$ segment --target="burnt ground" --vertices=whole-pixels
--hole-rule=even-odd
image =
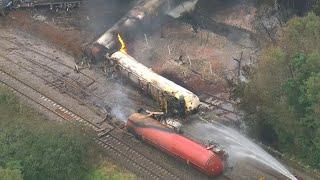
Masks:
[[[213,8],[207,10],[203,8],[204,5],[200,4],[197,8],[195,14],[197,20],[207,22],[205,25],[199,24],[199,31],[195,33],[191,25],[182,21],[170,20],[163,26],[162,37],[160,31],[146,32],[148,44],[144,36],[138,37],[136,41],[129,45],[135,49],[132,53],[132,55],[160,73],[179,79],[184,84],[190,89],[199,94],[205,92],[209,92],[216,95],[227,92],[225,80],[225,76],[234,76],[236,73],[236,62],[232,59],[239,58],[243,51],[243,64],[250,63],[250,59],[255,58],[257,47],[254,40],[252,29],[250,25],[254,18],[254,14],[255,8],[249,4],[240,4],[236,0],[226,5],[220,1],[214,1],[217,3],[210,3],[208,6]],[[177,62],[180,56],[182,56],[183,63]],[[203,14],[208,18],[200,18]],[[196,81],[196,87],[194,87]]]
[[[161,33],[159,28],[152,28],[136,35],[134,39],[128,42],[129,53],[139,61],[153,69],[157,72],[201,95],[209,93],[220,98],[223,106],[223,101],[229,99],[228,88],[225,80],[226,76],[234,77],[236,73],[236,64],[233,58],[239,58],[243,52],[243,64],[250,63],[256,55],[259,48],[255,42],[254,29],[251,25],[257,10],[254,6],[243,1],[235,1],[227,3],[216,1],[207,6],[200,4],[196,11],[200,17],[204,14],[208,17],[206,26],[201,26],[196,34],[191,26],[183,21],[169,19],[164,21]],[[66,61],[72,68],[75,62],[80,62],[83,55],[81,50],[101,34],[106,29],[112,25],[130,9],[131,0],[120,4],[115,1],[95,1],[99,4],[92,6],[88,4],[79,9],[68,12],[63,11],[49,12],[45,9],[12,12],[5,22],[2,18],[1,24],[10,28],[2,32],[2,37],[15,36],[16,28],[30,33],[53,44],[57,47],[50,55],[54,56],[66,53],[70,55],[57,58]],[[87,73],[104,85],[97,88],[94,84],[91,88],[106,99],[102,101],[91,100],[98,109],[105,103],[112,107],[120,101],[120,106],[116,107],[115,114],[121,109],[125,109],[124,118],[141,106],[157,109],[156,105],[146,97],[130,86],[124,85],[111,79],[107,79],[100,69],[83,69],[82,72]],[[262,176],[272,179],[272,174],[271,176],[239,161],[236,170],[226,172],[231,179],[256,179]],[[34,46],[38,40],[28,42],[28,38],[34,38],[22,33],[24,39],[12,37],[14,41],[24,41],[24,47],[33,42],[31,47],[36,49],[42,47],[42,43]],[[170,158],[166,157],[170,163],[175,162]],[[182,56],[182,62],[178,62],[179,56]],[[14,31],[11,35],[5,31]],[[231,121],[238,118],[232,116]],[[127,101],[128,97],[133,99]],[[233,106],[228,108],[233,110]],[[152,148],[151,152],[156,150]]]

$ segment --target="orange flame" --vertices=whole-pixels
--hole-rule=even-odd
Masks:
[[[120,34],[118,32],[118,39],[121,45],[120,52],[125,53],[127,53],[127,48],[125,43]]]

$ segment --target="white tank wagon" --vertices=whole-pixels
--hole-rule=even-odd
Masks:
[[[109,59],[111,64],[114,64],[116,69],[123,75],[127,77],[134,85],[139,86],[142,90],[150,95],[158,102],[165,113],[171,115],[177,115],[182,116],[196,112],[200,104],[199,98],[195,94],[171,81],[161,76],[154,72],[150,69],[142,64],[138,62],[131,56],[123,52],[117,51],[111,55],[111,59],[110,57],[106,58]]]
[[[128,32],[132,30],[138,26],[150,16],[154,13],[168,1],[165,0],[148,0],[144,2],[135,7],[124,17],[117,23],[111,28],[106,31],[96,42],[96,43],[101,45],[109,49],[113,49],[114,40],[117,35],[118,32]]]

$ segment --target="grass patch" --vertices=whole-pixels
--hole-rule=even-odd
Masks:
[[[107,162],[102,163],[98,168],[93,171],[92,172],[89,179],[94,180],[123,180],[121,179],[130,180],[134,180],[138,178],[133,174],[128,172],[121,169],[115,165],[111,163],[106,161]]]

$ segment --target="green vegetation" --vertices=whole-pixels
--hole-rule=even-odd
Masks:
[[[259,138],[264,142],[284,152],[289,153],[301,159],[316,168],[320,168],[320,18],[313,13],[309,13],[306,17],[294,18],[289,21],[283,29],[278,41],[273,45],[264,49],[261,55],[257,66],[249,76],[249,82],[246,84],[241,84],[236,91],[235,95],[241,99],[240,107],[245,113],[244,119],[249,126],[253,135]]]
[[[126,172],[120,169],[116,166],[108,162],[104,162],[97,170],[94,170],[91,174],[89,179],[94,180],[132,180],[137,179],[134,175]]]
[[[45,118],[30,108],[20,103],[14,95],[0,85],[0,180],[39,179],[91,179],[97,180],[108,179],[129,179],[125,177],[135,178],[133,175],[117,168],[111,164],[104,164],[97,169],[96,164],[101,164],[106,161],[103,151],[93,144],[88,136],[84,135],[82,130],[64,123],[59,123],[46,120]]]

